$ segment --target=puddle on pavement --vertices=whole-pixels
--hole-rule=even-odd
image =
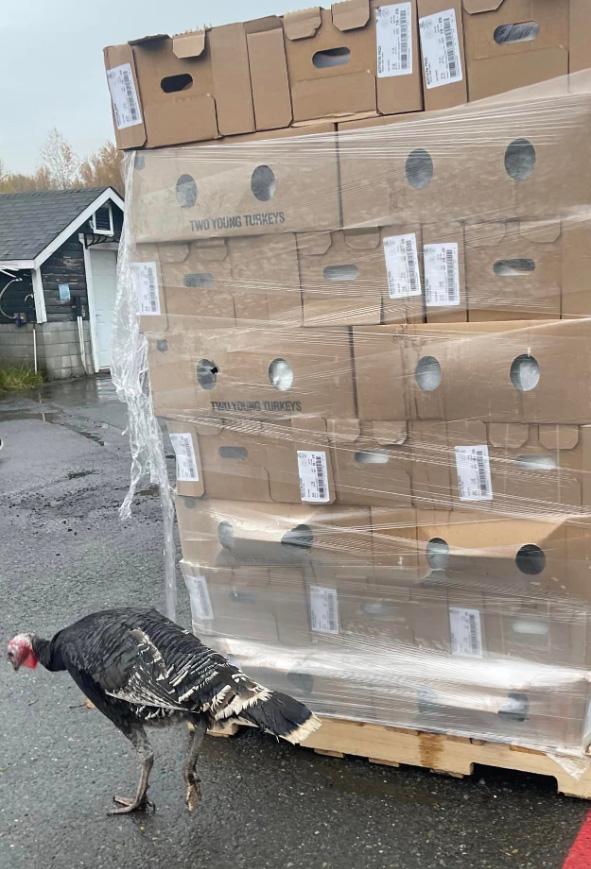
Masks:
[[[101,446],[106,445],[103,437],[95,433],[75,424],[73,420],[69,418],[64,414],[58,411],[37,411],[24,410],[20,411],[14,410],[8,411],[0,411],[0,424],[4,422],[20,420],[37,420],[49,424],[57,425],[65,428],[91,440]]]

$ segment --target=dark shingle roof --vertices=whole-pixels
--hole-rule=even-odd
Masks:
[[[0,261],[13,260],[32,260],[48,246],[57,236],[108,188],[101,187],[87,189],[5,194],[0,195]]]

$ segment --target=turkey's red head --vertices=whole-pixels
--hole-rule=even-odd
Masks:
[[[18,634],[8,642],[7,651],[7,657],[16,672],[22,666],[33,669],[38,665],[39,659],[33,647],[33,634]]]

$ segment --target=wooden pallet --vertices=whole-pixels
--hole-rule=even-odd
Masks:
[[[471,775],[475,765],[496,767],[553,777],[556,781],[558,792],[565,795],[591,800],[591,757],[585,760],[586,768],[580,777],[573,776],[555,760],[542,752],[511,745],[384,726],[340,719],[324,718],[322,726],[301,745],[323,755],[340,758],[351,755],[365,758],[373,763],[397,767],[401,765],[419,766],[438,773],[460,778]]]

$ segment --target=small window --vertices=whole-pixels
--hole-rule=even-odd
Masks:
[[[110,203],[106,203],[98,209],[91,217],[91,225],[92,229],[95,234],[112,236],[114,235],[112,207]]]

